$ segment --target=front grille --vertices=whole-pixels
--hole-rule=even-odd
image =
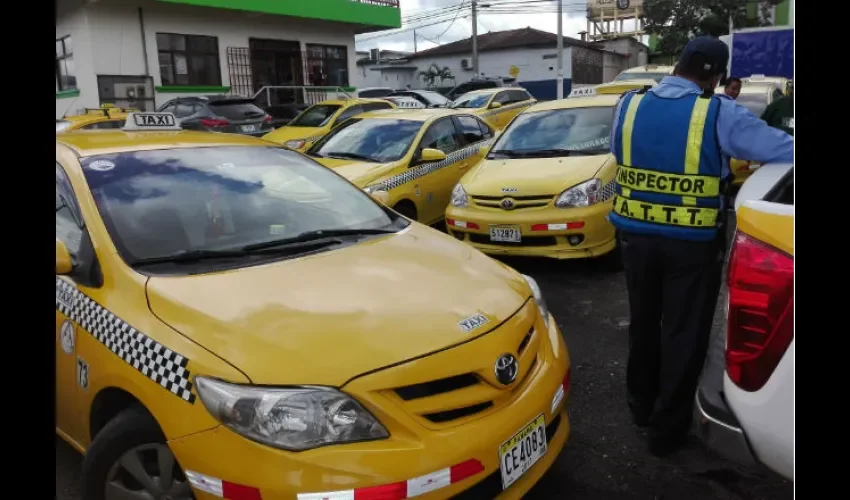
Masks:
[[[510,211],[531,208],[537,208],[547,206],[555,196],[552,195],[539,195],[535,196],[471,196],[474,203],[479,206],[484,207]],[[507,209],[503,207],[501,203],[506,199],[513,200],[514,203],[512,207]]]
[[[489,245],[493,245],[509,247],[536,247],[553,246],[557,245],[557,239],[553,236],[539,236],[523,237],[521,242],[494,242],[490,241],[489,235],[472,233],[469,233],[469,240],[474,243]]]
[[[452,500],[482,500],[495,498],[503,492],[501,476],[500,470],[497,470],[470,488],[452,497]],[[547,444],[551,441],[558,430],[561,422],[561,416],[559,413],[546,428],[546,434]]]
[[[427,414],[423,416],[434,423],[444,423],[470,416],[484,411],[492,407],[493,403],[488,401],[488,402],[478,404],[462,408],[446,411]]]
[[[395,389],[396,394],[404,401],[409,401],[450,392],[472,386],[479,383],[478,377],[473,374],[464,374],[433,381],[407,386]]]

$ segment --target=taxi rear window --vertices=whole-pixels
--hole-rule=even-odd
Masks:
[[[232,249],[296,235],[309,231],[346,228],[380,228],[392,223],[391,216],[365,193],[321,165],[296,153],[279,148],[229,146],[225,147],[187,148],[129,152],[83,158],[81,164],[99,211],[120,254],[131,265],[137,261],[196,251]]]
[[[336,105],[314,105],[303,112],[289,123],[287,126],[308,127],[323,127],[331,120],[334,115],[342,106]]]

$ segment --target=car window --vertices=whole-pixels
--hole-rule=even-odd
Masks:
[[[56,120],[56,132],[57,134],[65,131],[71,128],[72,124],[71,122],[63,120]]]
[[[350,118],[363,113],[363,105],[354,105],[342,111],[335,121],[336,124],[339,124]]]
[[[468,93],[463,95],[453,102],[451,107],[461,109],[477,109],[484,108],[487,104],[492,96],[492,92],[476,92],[474,93]]]
[[[511,100],[511,95],[509,91],[504,91],[497,93],[492,102],[497,102],[503,105],[510,104],[514,101]]]
[[[375,102],[377,103],[367,103],[362,105],[363,112],[375,111],[379,110],[392,109],[392,106],[388,103],[381,103]]]
[[[296,236],[304,232],[328,229],[358,228],[375,229],[388,227],[394,219],[365,193],[320,164],[297,153],[276,147],[250,146],[217,146],[127,152],[91,156],[81,160],[82,168],[93,197],[111,238],[123,259],[132,265],[143,259],[162,257],[193,251],[240,249],[245,246]],[[243,261],[230,259],[202,261],[204,267],[231,267]],[[176,269],[192,272],[191,266],[183,265]]]
[[[613,106],[573,108],[523,113],[517,116],[495,143],[491,151],[495,154],[503,154],[510,157],[547,154],[554,156],[564,155],[564,151],[570,152],[575,151],[596,154],[605,154],[609,151],[610,133],[614,110]]]
[[[430,91],[421,91],[418,93],[413,93],[419,98],[430,102],[430,104],[436,104],[434,105],[444,106],[450,102],[446,97],[436,92]],[[424,103],[429,104],[429,102]]]
[[[419,149],[429,148],[436,149],[448,154],[457,150],[461,147],[458,138],[458,134],[453,121],[448,118],[442,118],[431,125],[420,143]]]
[[[456,118],[458,122],[458,126],[460,133],[466,144],[471,144],[479,142],[489,137],[489,129],[477,119],[471,116],[458,116]],[[485,129],[488,134],[485,137]]]
[[[65,244],[71,256],[75,258],[79,256],[82,244],[84,232],[82,220],[78,216],[78,211],[75,197],[69,181],[65,175],[64,171],[58,163],[56,165],[56,237]]]
[[[290,127],[323,127],[327,125],[341,106],[337,105],[318,104],[308,108],[286,125]]]
[[[260,118],[265,116],[265,112],[255,104],[237,101],[235,102],[227,102],[211,104],[207,107],[216,115],[231,120],[243,120]]]
[[[522,90],[509,90],[508,93],[510,97],[510,102],[513,103],[525,102],[531,99],[531,97],[526,91]]]
[[[195,105],[188,103],[178,103],[173,111],[174,115],[178,118],[183,118],[194,114],[195,110]]]
[[[102,121],[89,124],[81,127],[82,130],[105,129],[120,129],[124,124],[126,120],[109,120],[107,121]]]
[[[371,119],[353,118],[336,127],[329,133],[308,150],[307,154],[320,157],[332,157],[351,159],[358,159],[383,163],[398,161],[406,155],[422,127],[422,122],[402,119],[369,118]]]
[[[394,91],[391,89],[368,89],[364,90],[358,91],[357,96],[365,98],[378,98],[387,96],[393,94]]]

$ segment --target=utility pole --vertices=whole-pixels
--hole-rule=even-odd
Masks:
[[[417,47],[417,34],[415,28],[413,31],[413,41],[414,53],[418,52]]]
[[[477,31],[477,12],[478,0],[471,0],[472,33],[472,58],[474,79],[479,76],[478,61]]]
[[[557,24],[557,76],[556,80],[557,88],[556,93],[557,99],[563,99],[563,84],[564,80],[563,61],[563,7],[562,0],[555,0],[558,2],[557,17],[558,15]]]

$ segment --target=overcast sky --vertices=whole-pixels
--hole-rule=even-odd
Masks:
[[[472,26],[468,8],[457,10],[459,6],[469,7],[471,0],[401,0],[402,29],[383,32],[369,33],[356,37],[357,50],[373,49],[414,51],[414,27],[416,31],[416,47],[419,51],[439,45],[470,37],[472,33]],[[530,27],[553,33],[557,33],[557,0],[479,0],[479,5],[489,3],[491,7],[480,7],[479,12],[479,33]],[[565,36],[579,38],[578,32],[586,30],[585,8],[587,0],[562,0],[564,13],[563,32]]]

